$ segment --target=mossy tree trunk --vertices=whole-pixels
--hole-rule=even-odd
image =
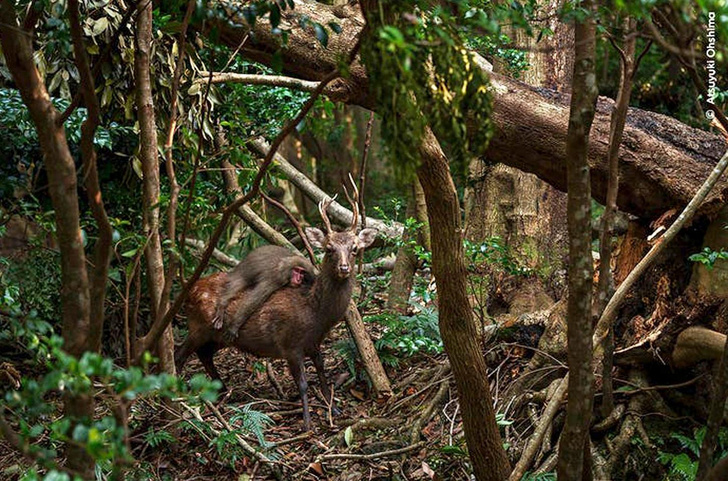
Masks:
[[[535,270],[544,277],[561,272],[567,252],[566,211],[566,195],[533,175],[500,163],[491,164],[485,159],[474,159],[470,166],[470,180],[466,195],[466,237],[476,243],[495,236],[500,237],[522,263]],[[573,24],[561,22],[557,16],[559,1],[545,1],[541,6],[545,20],[543,26],[553,30],[555,34],[543,38],[538,42],[520,29],[514,29],[508,32],[516,46],[525,52],[528,67],[520,78],[530,85],[564,91],[569,89],[573,66]],[[509,311],[516,315],[517,306],[534,305],[538,299],[547,299],[546,289],[540,279],[524,279],[520,282],[514,282]],[[495,62],[494,70],[508,76],[507,66],[500,62]],[[519,289],[525,281],[530,285],[528,290]]]

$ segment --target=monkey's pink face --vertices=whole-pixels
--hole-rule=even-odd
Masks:
[[[293,287],[297,287],[302,285],[304,281],[306,271],[301,267],[293,267],[291,274],[291,278],[289,284]]]

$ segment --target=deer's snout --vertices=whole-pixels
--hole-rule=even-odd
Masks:
[[[350,266],[347,264],[340,264],[339,267],[339,273],[341,277],[348,277],[351,271]]]

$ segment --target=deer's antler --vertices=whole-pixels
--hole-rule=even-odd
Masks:
[[[342,185],[347,199],[351,205],[353,214],[352,223],[349,230],[356,230],[358,225],[359,209],[358,199],[359,201],[359,191],[357,186],[353,179],[353,178],[350,172],[348,176],[353,190],[353,198],[349,194],[346,185]]]
[[[332,197],[328,197],[322,200],[318,204],[318,208],[322,219],[326,228],[327,234],[333,232],[330,221],[326,212],[330,205],[335,200],[337,196]]]

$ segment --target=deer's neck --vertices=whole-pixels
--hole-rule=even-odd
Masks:
[[[316,311],[322,326],[327,330],[343,318],[346,313],[351,297],[353,289],[353,276],[346,279],[339,279],[336,275],[322,270],[321,274],[317,277],[312,287],[311,293],[312,303]]]

